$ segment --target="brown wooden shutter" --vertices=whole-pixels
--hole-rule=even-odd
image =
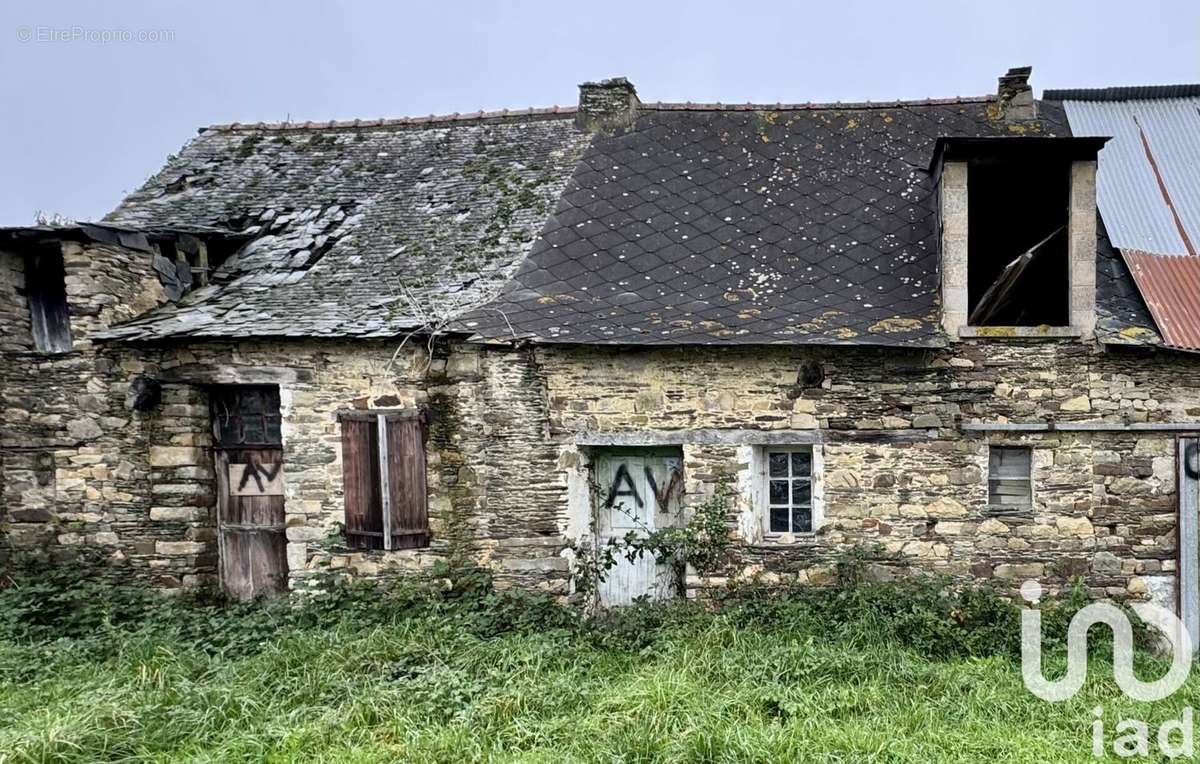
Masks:
[[[392,549],[427,547],[430,538],[427,509],[426,468],[422,422],[421,417],[409,416],[403,417],[387,416],[386,421],[388,464],[388,485],[390,490],[391,528]]]
[[[346,538],[351,547],[363,549],[380,549],[384,547],[378,442],[376,420],[343,418],[341,422]]]

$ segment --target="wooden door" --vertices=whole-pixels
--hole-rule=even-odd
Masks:
[[[240,600],[251,600],[287,591],[287,569],[284,496],[284,468],[277,388],[255,387],[218,388],[212,395],[215,443],[214,455],[217,483],[217,522],[220,578],[223,588],[230,596]]]
[[[596,465],[596,476],[600,488],[596,510],[597,543],[603,546],[609,539],[622,537],[631,531],[641,536],[678,520],[682,478],[682,454],[676,449],[662,450],[622,449],[600,453]],[[608,570],[599,587],[600,603],[605,606],[628,604],[639,598],[659,600],[676,596],[677,589],[673,571],[660,564],[649,554],[631,561],[619,556],[616,566]]]

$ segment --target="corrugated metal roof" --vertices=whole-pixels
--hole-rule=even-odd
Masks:
[[[1074,136],[1113,136],[1099,155],[1097,202],[1113,244],[1119,248],[1166,254],[1192,254],[1200,243],[1200,128],[1200,97],[1114,101],[1064,100],[1064,107]]]
[[[1196,309],[1200,299],[1200,257],[1184,255],[1162,255],[1124,249],[1122,254],[1167,346],[1179,349],[1200,352],[1200,312]]]
[[[1184,97],[1131,98],[1115,101],[1116,92],[1078,93],[1062,102],[1074,136],[1113,136],[1098,157],[1097,204],[1112,244],[1119,249],[1167,347],[1200,352],[1200,224],[1200,100],[1194,93]]]
[[[1200,84],[1185,84],[1134,86],[1123,86],[1100,88],[1085,88],[1044,90],[1042,100],[1051,100],[1106,101],[1140,99],[1156,99],[1200,96]]]

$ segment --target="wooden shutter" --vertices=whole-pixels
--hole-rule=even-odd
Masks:
[[[378,441],[375,419],[343,418],[341,422],[342,432],[342,450],[346,537],[349,546],[362,549],[384,549]]]
[[[418,416],[385,416],[388,463],[388,475],[387,484],[390,492],[391,540],[393,549],[411,548],[427,546],[430,538],[427,513],[426,466],[422,421]]]

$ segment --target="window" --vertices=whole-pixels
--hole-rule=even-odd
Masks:
[[[273,386],[215,387],[211,394],[211,402],[216,440],[219,445],[226,448],[264,446],[278,446],[282,444],[279,389]]]
[[[772,448],[764,449],[764,490],[767,518],[767,531],[771,534],[796,533],[808,533],[814,531],[812,478],[813,474],[813,451],[809,448]]]
[[[416,411],[392,412],[356,411],[342,413],[341,420],[346,539],[351,547],[362,549],[402,549],[428,546],[430,537],[427,512],[426,471],[422,418]]]
[[[26,295],[30,311],[33,345],[35,350],[50,353],[63,353],[71,351],[71,336],[65,286],[65,272],[61,253],[56,251],[46,251],[26,256],[25,265]]]
[[[992,446],[989,452],[989,504],[998,507],[1027,508],[1032,507],[1031,449],[1023,447],[1004,447]]]
[[[969,324],[973,326],[1067,326],[1071,320],[1068,258],[1070,177],[1070,162],[1041,156],[1026,158],[1010,157],[982,157],[970,162],[968,170],[968,280]]]

